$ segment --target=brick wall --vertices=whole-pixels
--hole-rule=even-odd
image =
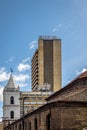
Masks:
[[[83,130],[84,127],[87,127],[87,102],[75,102],[71,101],[73,102],[67,101],[68,102],[61,101],[57,101],[59,102],[55,102],[48,104],[47,104],[42,107],[41,107],[35,111],[34,111],[29,114],[25,116],[25,130],[30,130],[29,127],[29,123],[31,123],[31,130],[79,130]],[[22,129],[22,117],[21,119],[11,124],[11,130],[20,130],[20,128]],[[37,121],[37,129],[35,127],[35,118]],[[46,119],[50,118],[50,122]],[[19,126],[21,123],[21,127],[19,128]],[[7,128],[4,130],[8,130]],[[50,129],[49,127],[50,125]]]
[[[71,100],[76,101],[87,101],[87,79],[83,79],[85,80],[82,79],[78,81],[76,81],[76,82],[69,85],[68,85],[60,90],[54,94],[52,96],[48,97],[47,101],[50,102],[51,102],[62,100],[66,100],[64,101],[68,100],[71,101],[69,100],[73,101]]]

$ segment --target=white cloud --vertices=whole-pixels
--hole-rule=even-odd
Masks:
[[[52,32],[56,32],[57,30],[57,28],[53,28]]]
[[[28,64],[20,63],[17,68],[19,72],[20,71],[21,73],[21,71],[25,71],[30,69],[30,65]]]
[[[62,26],[62,24],[58,24],[57,26],[52,29],[53,34],[54,33],[58,31]]]
[[[14,59],[14,57],[10,57],[9,60],[11,63]]]
[[[67,24],[60,24],[56,25],[52,30],[52,34],[53,33],[59,32],[57,33],[61,32],[61,30],[67,31],[67,30],[71,27],[67,26]]]
[[[30,57],[25,58],[27,59],[22,60],[23,63],[29,62],[30,61]]]
[[[3,91],[4,87],[0,87],[0,101],[3,101]]]
[[[61,28],[62,26],[62,24],[58,24],[58,28]]]
[[[27,74],[20,74],[18,75],[14,75],[14,80],[17,82],[25,82],[25,79],[26,81],[29,77],[29,75]]]
[[[76,75],[78,75],[86,71],[87,71],[86,67],[85,69],[84,67],[81,71],[76,71]]]
[[[8,77],[6,72],[2,72],[0,75],[0,82],[6,81],[8,78]]]
[[[21,87],[25,87],[29,85],[25,83],[20,83],[19,81],[18,85]]]
[[[31,41],[33,42],[29,43],[29,48],[32,49],[37,46],[37,41]]]
[[[5,68],[4,67],[0,67],[0,74],[5,71]]]
[[[0,68],[0,82],[4,82],[4,81],[8,80],[9,76],[9,73],[6,72],[4,67]]]
[[[20,74],[18,75],[14,75],[14,80],[19,86],[20,87],[25,87],[29,85],[26,83],[27,78],[28,79],[29,79],[29,75],[27,74]]]
[[[19,87],[24,87],[28,86],[28,83],[27,85],[26,80],[29,80],[29,75],[27,74],[17,74],[19,75],[15,75],[13,76],[14,80]]]

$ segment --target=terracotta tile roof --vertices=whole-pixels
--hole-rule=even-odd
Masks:
[[[71,87],[72,87],[72,83],[73,84],[77,81],[84,78],[87,78],[87,71],[86,71],[82,73],[69,83],[64,87],[59,90],[44,100],[50,100],[51,98],[56,96],[56,95],[61,93]]]
[[[87,76],[87,71],[86,71],[82,73],[78,75],[78,76],[65,86],[65,87],[68,86],[78,80],[83,79],[81,78],[86,78]]]
[[[87,71],[86,71],[82,73],[77,77],[77,79],[81,79],[82,78],[87,77]]]

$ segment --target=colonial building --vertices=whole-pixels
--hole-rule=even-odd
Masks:
[[[4,89],[3,94],[3,127],[5,127],[10,123],[11,123],[16,120],[18,119],[29,112],[30,112],[45,104],[46,103],[45,98],[46,98],[50,95],[53,93],[49,91],[49,88],[47,91],[47,86],[45,86],[44,87],[44,91],[32,92],[28,92],[30,91],[24,92],[20,91],[19,87],[14,83],[13,75],[11,74],[7,84]],[[45,88],[46,87],[46,90]]]
[[[24,130],[87,130],[87,71],[80,75],[74,80],[70,82],[70,83],[60,90],[56,92],[52,95],[50,96],[46,99],[47,103],[39,108],[31,112],[30,112],[22,118],[19,119],[14,122],[6,127],[5,128],[4,130],[22,130],[24,124]]]
[[[31,62],[32,62],[31,68],[32,72],[31,70],[32,86],[32,91],[37,91],[43,88],[44,84],[49,84],[50,86],[50,90],[54,92],[59,90],[60,88],[61,90],[61,80],[62,82],[61,76],[62,78],[61,73],[62,75],[61,70],[61,39],[59,39],[56,37],[48,37],[40,36],[39,40],[38,41],[38,48],[35,53],[33,57]]]
[[[46,100],[45,99],[53,93],[48,91],[43,92],[39,91],[40,92],[20,92],[20,100],[21,98],[20,103],[20,115],[23,116],[23,106],[24,108],[24,114],[26,114],[32,111],[45,104],[46,104]],[[23,100],[25,98],[24,102],[23,104]]]

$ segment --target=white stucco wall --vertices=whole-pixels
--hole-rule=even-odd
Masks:
[[[20,118],[20,99],[19,101],[20,96],[20,92],[17,91],[13,92],[14,91],[10,92],[6,91],[8,92],[4,92],[3,99],[3,117],[5,117],[9,119],[10,119],[10,112],[13,111],[14,111],[14,120]],[[10,104],[10,97],[13,96],[14,98],[14,104]]]

